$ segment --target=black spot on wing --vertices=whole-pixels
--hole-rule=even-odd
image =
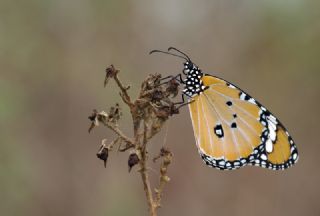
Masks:
[[[227,101],[226,103],[228,106],[232,106],[232,102],[231,101]]]
[[[239,94],[239,98],[242,100],[243,100],[247,101],[251,99],[251,97],[247,94],[241,90],[240,90]]]
[[[221,124],[217,124],[214,128],[214,132],[218,138],[223,138],[224,136],[224,132]]]
[[[237,125],[234,121],[231,125],[231,128],[237,128]]]

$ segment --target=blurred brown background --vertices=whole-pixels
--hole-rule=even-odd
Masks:
[[[113,82],[103,89],[104,68],[112,63],[121,70],[121,78],[132,85],[131,94],[135,97],[141,81],[147,74],[158,72],[167,75],[182,72],[181,60],[165,55],[147,55],[151,49],[165,49],[170,46],[174,46],[186,52],[204,71],[224,78],[243,88],[277,115],[286,126],[297,143],[300,153],[300,161],[294,168],[281,172],[249,167],[230,172],[224,172],[209,168],[204,165],[197,153],[188,111],[184,109],[181,115],[176,116],[169,122],[167,144],[174,153],[174,162],[170,168],[171,183],[166,187],[160,215],[320,215],[319,131],[320,31],[320,3],[316,0],[297,1],[211,0],[202,1],[180,0],[151,1],[145,0],[125,1],[53,0],[0,0],[0,211],[0,215],[59,215],[64,216],[147,215],[145,199],[139,174],[134,170],[129,175],[127,169],[127,154],[111,154],[106,170],[95,155],[102,138],[112,138],[113,134],[102,126],[89,135],[87,131],[89,124],[87,117],[94,108],[106,110],[116,102],[120,101]],[[128,109],[123,109],[122,130],[132,134]],[[163,131],[153,140],[151,154],[156,153],[163,144],[164,135]],[[154,182],[157,176],[151,171]]]

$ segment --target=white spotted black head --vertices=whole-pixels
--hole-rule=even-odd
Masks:
[[[194,70],[199,69],[199,68],[190,61],[186,61],[183,65],[184,66],[183,71],[184,74],[186,75],[190,72]]]

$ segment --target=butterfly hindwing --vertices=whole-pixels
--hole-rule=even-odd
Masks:
[[[240,89],[222,79],[208,75],[204,75],[201,80],[206,89],[199,94],[192,97],[193,102],[189,105],[195,136],[199,152],[206,164],[219,169],[235,169],[247,165],[254,165],[272,169],[284,169],[290,166],[296,162],[298,158],[296,146],[286,130],[276,117],[275,117],[258,102]]]

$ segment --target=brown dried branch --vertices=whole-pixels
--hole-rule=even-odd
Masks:
[[[165,83],[161,83],[161,74],[150,75],[145,79],[141,85],[141,89],[138,98],[133,102],[128,93],[129,86],[125,87],[118,77],[120,71],[112,65],[106,69],[106,75],[104,83],[105,87],[110,79],[114,79],[120,90],[120,95],[125,104],[129,107],[132,116],[134,137],[130,138],[121,131],[118,126],[118,122],[121,116],[121,111],[118,104],[110,109],[108,113],[103,111],[99,112],[95,109],[89,118],[91,121],[89,132],[95,127],[101,124],[113,131],[118,137],[107,146],[104,139],[97,155],[106,164],[109,152],[118,142],[119,144],[119,151],[122,152],[134,148],[133,152],[129,155],[128,164],[130,171],[133,166],[138,165],[142,180],[150,215],[154,216],[157,215],[157,209],[161,206],[161,202],[164,186],[170,179],[167,174],[168,167],[172,160],[172,154],[168,149],[162,148],[158,157],[162,159],[161,162],[159,176],[159,183],[158,187],[154,189],[154,195],[149,178],[148,165],[148,153],[147,149],[149,140],[160,131],[164,124],[171,115],[179,113],[179,111],[172,99],[178,94],[179,84],[174,80],[170,80]],[[125,147],[120,148],[121,142],[126,143]]]
[[[125,135],[124,134],[118,127],[117,122],[114,117],[112,114],[107,114],[107,113],[103,111],[99,112],[97,110],[93,110],[93,113],[88,117],[91,121],[92,122],[89,128],[89,133],[91,132],[94,127],[99,126],[100,122],[101,123],[106,126],[117,134],[121,139],[127,143],[132,146],[134,146],[134,141],[130,138]],[[114,110],[116,108],[112,107],[111,108],[110,110]],[[119,119],[118,116],[116,119]]]
[[[161,200],[164,188],[164,187],[170,180],[169,176],[167,174],[168,168],[172,161],[172,157],[173,157],[172,153],[166,148],[162,147],[164,148],[161,148],[160,157],[162,160],[160,168],[160,173],[159,184],[158,188],[155,189],[155,208],[157,208],[161,207]]]
[[[134,141],[130,138],[125,135],[124,134],[118,127],[111,123],[107,122],[103,122],[105,126],[106,126],[113,131],[124,141],[128,144],[132,146],[134,146]]]
[[[119,71],[120,70],[114,69],[116,68],[112,65],[106,69],[106,74],[104,84],[104,86],[106,86],[110,78],[113,78],[116,82],[121,91],[120,95],[123,100],[128,106],[132,107],[133,105],[133,103],[132,103],[129,95],[127,91],[128,89],[129,91],[130,86],[125,87],[119,79],[118,75]]]

